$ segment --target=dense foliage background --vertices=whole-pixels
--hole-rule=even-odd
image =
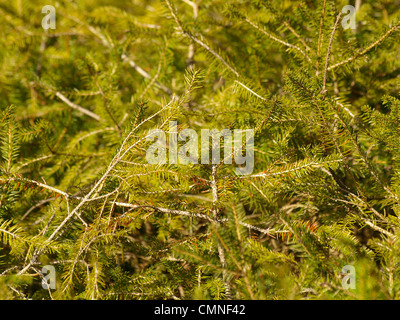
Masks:
[[[0,299],[398,299],[400,295],[400,222],[399,218],[400,176],[400,90],[400,0],[357,0],[355,4],[337,0],[280,1],[256,0],[47,0],[0,0]],[[145,153],[152,142],[145,139],[150,129],[158,128],[168,132],[170,121],[177,121],[177,130],[190,129],[255,129],[255,168],[251,175],[237,176],[234,164],[171,164],[149,165]],[[42,266],[51,264],[56,270],[56,290],[42,289]],[[53,5],[56,10],[56,29],[42,29],[42,6]],[[356,5],[356,29],[343,29],[343,5]],[[356,289],[342,287],[342,267],[352,264],[356,271]]]

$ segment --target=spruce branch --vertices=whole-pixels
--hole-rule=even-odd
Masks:
[[[295,37],[299,39],[299,41],[303,44],[307,51],[313,52],[312,51],[312,50],[304,40],[295,29],[291,26],[289,22],[285,19],[274,9],[273,8],[271,3],[270,2],[270,1],[261,0],[261,1],[265,7],[271,11],[274,15]]]
[[[299,52],[306,58],[308,62],[312,63],[312,60],[306,52],[297,46],[285,41],[280,39],[272,34],[273,33],[268,32],[262,27],[252,21],[247,17],[245,17],[244,20],[245,22],[265,35],[269,38],[285,46],[295,50]]]
[[[355,60],[363,56],[371,50],[380,44],[384,41],[394,32],[399,28],[400,24],[400,22],[397,23],[387,30],[387,32],[380,37],[374,42],[362,50],[361,50],[352,57],[351,57],[333,65],[329,66],[327,70],[329,71],[346,64]]]
[[[99,38],[104,46],[111,49],[114,48],[114,44],[104,37],[105,36],[95,28],[92,26],[86,23],[86,24],[77,18],[72,16],[67,16],[71,19],[79,23],[80,24],[85,24],[89,31]],[[127,62],[128,62],[131,67],[133,68],[141,75],[145,78],[149,80],[152,78],[148,72],[147,72],[141,67],[134,62],[132,58],[130,58],[126,52],[122,52],[121,57],[122,61]],[[170,89],[166,86],[156,81],[154,81],[155,84],[166,93],[171,96],[173,93],[171,89]]]
[[[170,1],[171,0],[165,0],[170,12],[176,23],[180,32],[185,36],[189,38],[201,46],[213,55],[221,62],[237,77],[239,77],[239,73],[223,58],[215,51],[208,45],[201,40],[196,37],[188,31],[184,29],[184,28],[181,22],[177,16],[173,6]]]

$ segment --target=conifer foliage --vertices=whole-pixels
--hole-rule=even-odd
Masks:
[[[43,29],[43,1],[0,0],[0,299],[400,299],[400,120],[400,0],[358,0],[354,3],[338,0],[283,1],[255,0],[105,0],[47,1],[56,11],[55,29]],[[202,129],[254,129],[254,172],[238,176],[235,163],[171,163],[171,147],[167,148],[168,161],[150,164],[146,156],[151,145],[150,132],[156,128],[171,140],[171,132],[192,129],[200,135]],[[56,288],[42,289],[43,266],[55,267]],[[343,266],[355,267],[355,288],[343,286]],[[347,13],[341,8],[355,4],[355,28],[346,28]]]

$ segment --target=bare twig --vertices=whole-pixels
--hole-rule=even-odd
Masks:
[[[318,39],[317,52],[317,58],[319,58],[322,44],[323,38],[323,33],[322,31],[324,23],[325,18],[326,6],[327,0],[324,0],[321,17],[320,24],[319,35]],[[318,71],[318,67],[317,65],[317,69]]]
[[[130,58],[124,53],[121,56],[122,60],[128,62],[131,67],[133,68],[140,74],[145,78],[149,80],[152,80],[152,78],[149,73],[148,73],[143,69],[139,66]],[[169,95],[171,95],[173,94],[172,90],[157,81],[153,81],[156,85],[166,93]]]
[[[69,106],[74,109],[79,111],[85,114],[98,121],[102,121],[102,119],[96,114],[74,103],[67,98],[61,93],[60,92],[56,92],[56,96],[59,98]]]
[[[331,35],[328,47],[325,63],[325,65],[323,77],[323,85],[321,93],[324,96],[326,93],[327,92],[326,87],[327,76],[329,59],[330,57],[331,50],[334,37],[340,18],[342,14],[343,13],[339,13],[337,16],[335,24],[333,29]]]

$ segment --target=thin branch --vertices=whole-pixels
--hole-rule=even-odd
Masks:
[[[231,72],[235,74],[236,77],[239,77],[239,73],[222,57],[205,43],[201,40],[197,38],[183,28],[182,24],[176,15],[173,8],[171,3],[169,0],[165,0],[173,18],[178,26],[179,31],[185,36],[189,38],[201,46],[213,55],[225,65]]]
[[[236,80],[234,80],[234,82],[246,89],[248,91],[255,96],[263,101],[268,102],[268,100],[264,98],[242,83]]]
[[[194,63],[195,47],[193,43],[190,43],[188,48],[188,52],[187,65],[190,66]],[[198,4],[196,2],[188,0],[183,0],[183,2],[184,2],[191,6],[193,10],[193,20],[196,20],[198,16],[199,8]]]
[[[246,17],[245,20],[246,22],[259,31],[271,39],[285,46],[296,50],[300,52],[307,60],[307,61],[311,63],[312,61],[311,59],[302,49],[295,45],[293,45],[280,39],[268,32],[266,30],[250,20],[250,19]]]
[[[337,159],[339,160],[330,160],[319,162],[311,162],[294,168],[281,171],[277,172],[263,172],[251,175],[244,176],[240,176],[236,177],[237,179],[258,178],[264,178],[285,174],[303,169],[310,167],[320,167],[324,164],[334,163],[344,161],[341,159]]]
[[[57,198],[53,197],[51,198],[39,201],[38,203],[33,206],[28,210],[26,212],[19,220],[18,222],[19,222],[25,219],[31,212],[37,208],[42,206],[43,205],[56,199]]]
[[[326,6],[327,0],[324,0],[322,12],[321,16],[319,33],[317,51],[317,59],[319,58],[322,44],[323,38],[323,33],[322,31],[324,23],[326,10]],[[318,67],[317,65],[317,69],[318,71]]]
[[[341,11],[337,16],[335,24],[333,29],[331,35],[329,43],[326,57],[325,64],[323,79],[323,85],[321,93],[323,95],[325,95],[327,91],[326,88],[327,74],[328,70],[328,66],[331,50],[334,37],[340,18],[342,14]]]
[[[129,63],[129,65],[133,68],[140,74],[145,78],[149,80],[152,80],[152,78],[149,73],[148,73],[143,69],[139,66],[130,58],[124,53],[121,56],[122,60]],[[167,87],[159,82],[157,81],[151,81],[154,83],[161,89],[166,93],[169,95],[171,95],[173,94],[172,90]]]
[[[207,220],[211,222],[221,223],[226,221],[223,219],[219,219],[213,218],[205,214],[197,213],[195,213],[188,211],[173,209],[158,207],[150,205],[141,205],[128,203],[118,202],[114,202],[112,203],[118,206],[127,207],[133,209],[148,209],[168,214],[184,216],[191,217],[199,218]]]
[[[56,92],[56,96],[59,98],[69,106],[74,109],[79,111],[89,116],[98,121],[102,121],[102,119],[96,114],[74,103],[67,98],[61,93],[60,92]]]
[[[90,25],[84,23],[77,18],[72,16],[68,16],[68,17],[76,22],[81,24],[85,24],[85,25],[89,30],[91,32],[100,39],[103,45],[108,48],[114,48],[114,44],[107,40],[97,29]],[[128,57],[126,53],[122,53],[121,58],[124,61],[128,62],[131,67],[133,68],[140,74],[145,78],[150,80],[151,76],[143,69],[135,63],[132,59]],[[173,93],[172,90],[167,87],[159,82],[155,82],[156,85],[170,96],[174,94]]]
[[[399,28],[400,24],[400,22],[399,22],[393,26],[387,32],[374,42],[358,53],[354,56],[342,61],[338,63],[328,67],[328,71],[332,70],[338,67],[353,61],[361,57],[372,49],[377,46],[393,33],[395,31]]]

